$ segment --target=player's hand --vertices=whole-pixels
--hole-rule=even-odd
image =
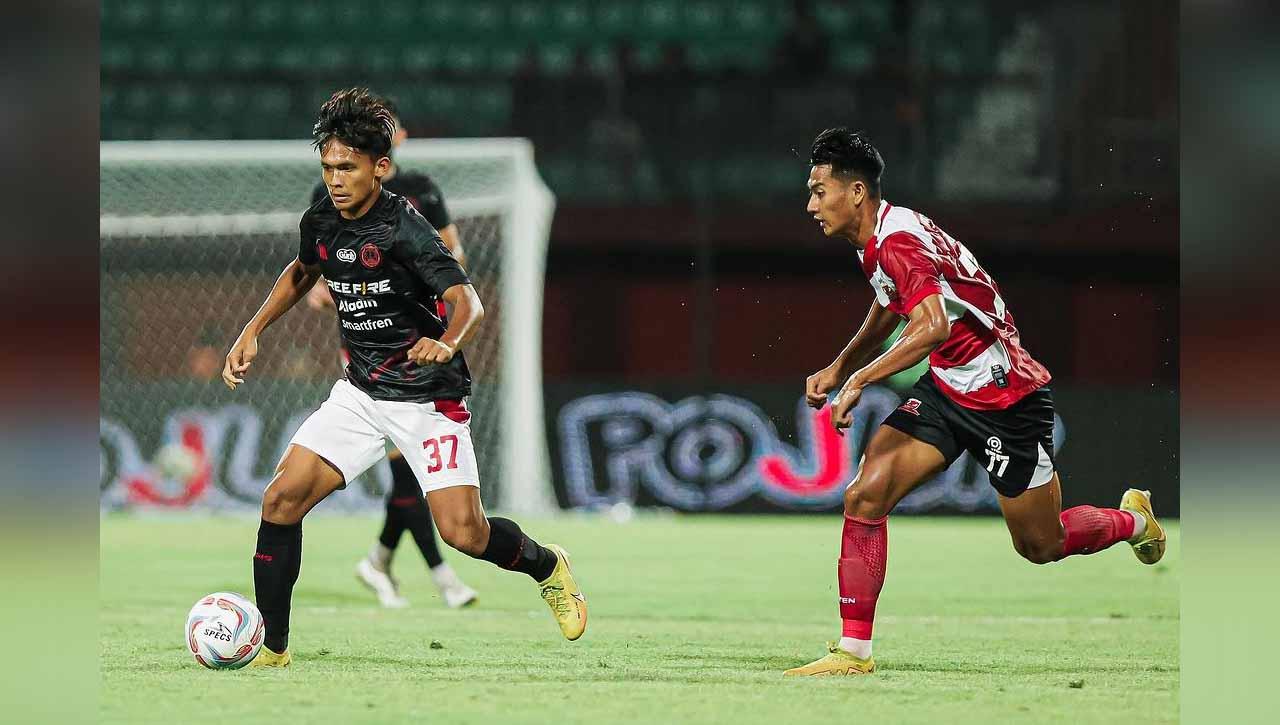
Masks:
[[[449,362],[456,353],[453,348],[437,340],[425,337],[418,340],[409,351],[407,355],[409,360],[419,365],[442,364]]]
[[[839,373],[834,367],[830,366],[809,376],[806,380],[805,395],[807,404],[816,409],[820,409],[827,404],[827,394],[839,386]]]
[[[843,437],[843,431],[852,425],[852,411],[860,398],[863,386],[851,378],[834,398],[832,402],[831,413],[831,422],[837,433]]]
[[[242,335],[233,345],[226,357],[222,377],[225,384],[233,390],[240,384],[244,382],[243,376],[251,365],[258,352],[257,336],[246,336]]]

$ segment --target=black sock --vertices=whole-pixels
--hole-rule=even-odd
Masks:
[[[256,602],[265,624],[265,646],[277,653],[283,652],[288,646],[289,622],[292,590],[300,571],[302,548],[302,524],[282,525],[262,520],[258,534],[257,546],[253,561]]]
[[[490,517],[488,521],[490,525],[490,537],[486,549],[478,558],[491,562],[505,569],[526,573],[536,581],[541,582],[550,576],[557,563],[556,555],[524,534],[515,522],[504,518]]]
[[[416,489],[416,481],[408,464],[402,457],[391,457],[389,462],[392,473],[392,485],[386,501],[386,511],[383,529],[379,536],[380,543],[388,549],[394,551],[397,547],[406,526],[401,514],[404,507],[403,481],[407,478]]]
[[[406,528],[412,535],[429,567],[434,568],[442,564],[443,559],[437,543],[431,513],[420,486],[409,465],[402,457],[391,459],[393,478],[392,492],[388,502],[388,522],[390,523],[393,507],[395,511],[394,516],[402,532]],[[389,548],[395,548],[386,543],[385,538],[382,543]],[[399,539],[399,530],[395,535]]]

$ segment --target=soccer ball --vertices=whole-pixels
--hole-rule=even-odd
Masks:
[[[265,632],[263,618],[254,604],[240,594],[227,592],[215,592],[199,600],[192,608],[187,618],[184,634],[187,648],[199,664],[209,669],[237,669],[246,665],[258,654],[263,644]]]

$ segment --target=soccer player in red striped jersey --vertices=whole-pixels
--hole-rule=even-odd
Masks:
[[[826,236],[844,238],[853,244],[876,296],[861,327],[832,363],[806,379],[806,400],[815,409],[830,403],[831,423],[840,432],[849,427],[862,390],[928,358],[929,370],[869,439],[857,476],[845,491],[843,528],[837,572],[842,635],[826,656],[785,673],[794,676],[867,674],[873,671],[872,630],[877,599],[885,579],[888,514],[909,491],[941,472],[966,450],[986,467],[1017,552],[1032,563],[1045,564],[1075,554],[1093,554],[1123,540],[1131,544],[1139,561],[1152,565],[1163,556],[1166,535],[1152,513],[1149,492],[1129,488],[1116,510],[1081,505],[1062,512],[1060,482],[1055,467],[1052,435],[1054,411],[1049,372],[1022,347],[1015,322],[996,285],[969,250],[924,215],[882,199],[880,182],[885,162],[863,135],[842,127],[823,131],[811,145],[808,211]],[[881,345],[904,318],[907,323],[897,340],[881,354]]]

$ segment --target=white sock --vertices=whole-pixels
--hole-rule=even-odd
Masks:
[[[861,659],[867,659],[871,657],[872,651],[872,641],[846,637],[841,637],[838,644],[839,648]]]
[[[381,544],[381,542],[375,542],[368,557],[370,562],[376,570],[384,573],[388,573],[394,551]]]
[[[443,562],[439,565],[429,569],[430,576],[438,588],[443,589],[453,584],[457,579],[456,575],[449,564]]]
[[[1146,522],[1146,517],[1135,511],[1126,510],[1134,519],[1134,528],[1132,536],[1127,541],[1131,543],[1138,541],[1145,532],[1147,523]]]

